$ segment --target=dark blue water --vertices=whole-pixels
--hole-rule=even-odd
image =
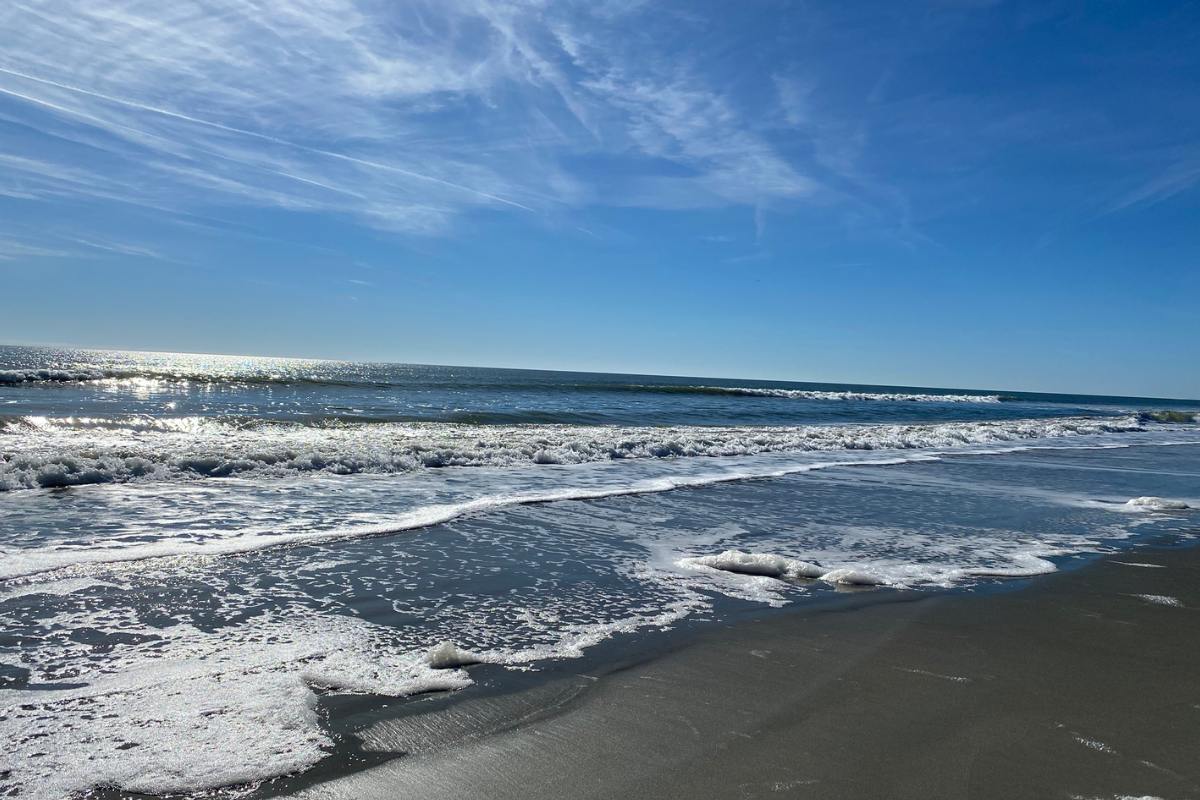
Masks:
[[[957,420],[996,420],[1084,414],[1116,414],[1136,408],[1199,409],[1196,401],[951,389],[562,372],[239,357],[0,347],[0,413],[12,415],[81,416],[141,414],[159,416],[220,415],[293,421],[435,421],[480,424],[745,425],[797,425],[836,422],[923,422]]]

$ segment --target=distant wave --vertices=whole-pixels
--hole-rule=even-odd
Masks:
[[[16,369],[0,370],[0,385],[12,385],[24,383],[43,383],[52,382],[56,383],[93,381],[107,378],[108,374],[102,370],[79,369],[60,369],[44,368],[42,369]]]
[[[961,403],[966,402],[989,403],[999,403],[1004,399],[1001,395],[987,394],[913,393],[802,390],[796,389],[747,387],[693,386],[691,387],[665,387],[687,392],[736,395],[741,396],[789,398],[794,399],[829,401],[932,402],[946,402]]]
[[[733,456],[803,451],[947,449],[971,445],[1145,430],[1135,416],[1121,418],[1072,417],[1008,421],[985,421],[903,425],[835,425],[779,427],[632,427],[560,425],[467,425],[451,423],[339,423],[324,426],[197,417],[165,418],[80,418],[14,417],[0,423],[0,491],[114,482],[179,480],[236,475],[278,477],[308,473],[401,473],[425,468],[565,464],[624,459]]]
[[[1166,410],[1159,410],[1155,411],[1147,411],[1139,412],[1138,417],[1141,422],[1166,423],[1200,423],[1200,412],[1192,411]]]

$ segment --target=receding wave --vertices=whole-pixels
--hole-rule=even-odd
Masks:
[[[162,418],[73,418],[19,417],[0,424],[0,491],[115,482],[179,480],[240,475],[283,477],[307,473],[402,473],[426,468],[570,464],[627,459],[735,456],[804,451],[946,449],[972,445],[1144,431],[1136,416],[1121,418],[1073,417],[1008,421],[987,421],[900,425],[825,425],[781,427],[632,427],[561,425],[470,425],[450,423],[339,423],[325,426],[198,417]]]

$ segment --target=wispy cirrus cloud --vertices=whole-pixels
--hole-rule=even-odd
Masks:
[[[1162,144],[1131,136],[1124,94],[1109,112],[1069,87],[1040,81],[1031,89],[976,86],[944,65],[962,62],[958,48],[986,49],[1006,23],[1006,7],[971,2],[908,6],[781,3],[742,12],[718,4],[564,0],[185,0],[181,2],[17,0],[0,7],[0,202],[49,206],[76,203],[150,211],[188,225],[197,217],[240,218],[243,207],[329,217],[386,232],[433,235],[453,230],[457,220],[485,213],[591,231],[604,229],[600,220],[581,219],[591,208],[702,210],[736,208],[758,242],[766,238],[765,220],[799,208],[831,210],[822,227],[913,248],[932,244],[926,223],[985,198],[1026,204],[999,174],[1012,171],[1005,154],[1089,155],[1097,176],[1123,154]],[[1139,187],[1128,170],[1106,176],[1114,212],[1188,192],[1200,179],[1195,159],[1139,163]],[[1089,186],[1058,204],[1092,211],[1097,193]],[[1036,24],[1014,11],[1017,28]]]
[[[31,231],[27,227],[23,230],[0,232],[0,260],[8,261],[38,259],[86,259],[107,256],[131,257],[161,260],[167,259],[160,251],[143,244],[110,238],[84,238],[52,228],[41,228]]]
[[[486,208],[544,217],[593,203],[671,208],[767,202],[804,196],[814,188],[706,78],[684,65],[666,70],[661,62],[617,46],[627,16],[642,13],[638,3],[600,5],[487,2],[417,2],[398,5],[356,0],[211,0],[174,4],[59,2],[15,2],[0,10],[0,30],[8,31],[0,57],[0,119],[30,134],[0,160],[0,191],[10,197],[134,202],[174,211],[236,204],[343,215],[383,229],[425,233],[442,231],[460,214]],[[655,164],[609,181],[571,169],[573,158],[633,156]],[[678,174],[662,175],[661,164],[671,164]]]
[[[1105,213],[1113,213],[1136,207],[1143,207],[1153,205],[1187,191],[1200,184],[1200,155],[1193,155],[1175,161],[1133,190],[1118,198],[1105,209]]]
[[[5,237],[0,237],[0,261],[9,261],[18,259],[72,257],[79,254],[70,250],[53,248]]]

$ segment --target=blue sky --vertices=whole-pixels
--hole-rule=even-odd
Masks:
[[[1200,7],[1193,3],[1095,2],[557,2],[290,0],[197,0],[177,2],[13,1],[0,7],[0,341],[678,374],[1200,397]]]

